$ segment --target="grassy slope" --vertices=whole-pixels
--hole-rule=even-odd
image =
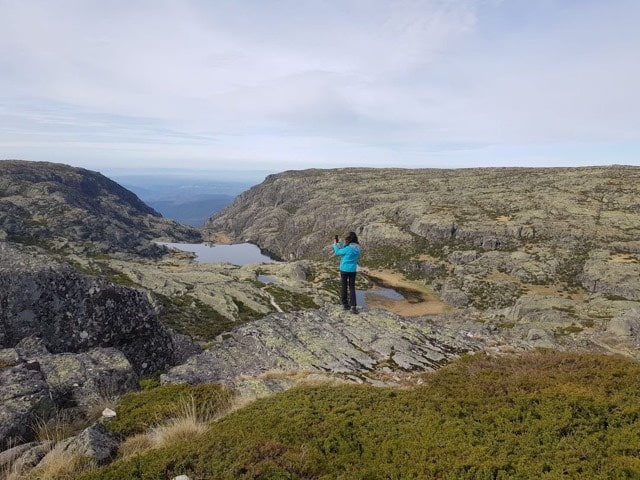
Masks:
[[[557,352],[496,359],[480,355],[464,358],[426,378],[422,386],[409,391],[376,388],[367,386],[301,387],[255,403],[215,423],[209,433],[199,439],[154,451],[86,475],[83,479],[169,479],[179,474],[187,474],[192,478],[325,478],[329,479],[404,478],[490,479],[503,478],[584,478],[597,479],[640,478],[640,364],[622,358]]]

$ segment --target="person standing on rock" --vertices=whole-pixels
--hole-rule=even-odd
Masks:
[[[356,301],[355,282],[359,258],[362,250],[355,232],[349,232],[344,242],[340,242],[338,236],[336,235],[333,247],[335,254],[341,257],[340,267],[341,283],[341,300],[345,310],[350,310],[354,313],[358,313],[356,305]]]

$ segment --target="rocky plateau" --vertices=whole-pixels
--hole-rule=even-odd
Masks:
[[[410,385],[415,373],[433,370],[462,354],[484,351],[497,355],[540,348],[618,353],[640,360],[640,168],[619,166],[569,169],[488,169],[440,170],[355,169],[291,171],[272,176],[238,197],[231,206],[211,218],[200,232],[162,218],[131,193],[98,173],[48,163],[1,161],[0,168],[0,451],[0,467],[20,462],[34,466],[46,452],[46,444],[35,441],[34,425],[62,410],[87,427],[66,446],[89,454],[98,464],[109,460],[118,444],[95,421],[95,409],[138,387],[141,378],[161,374],[162,383],[222,383],[234,389],[241,398],[252,399],[289,388],[301,380],[353,382],[392,386]],[[337,261],[329,249],[333,237],[355,229],[364,248],[357,288],[367,290],[379,285],[397,289],[405,299],[372,301],[356,315],[341,310],[337,297]],[[153,242],[159,240],[198,242],[201,234],[207,240],[251,241],[285,262],[239,266],[226,263],[197,263],[191,254],[170,252]]]

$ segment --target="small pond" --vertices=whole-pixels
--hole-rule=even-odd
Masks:
[[[370,296],[382,296],[394,300],[403,300],[404,296],[395,290],[387,288],[376,287],[376,288],[368,290],[356,290],[356,301],[359,306],[367,306],[366,298]]]
[[[175,249],[196,254],[196,261],[204,263],[226,262],[241,266],[246,264],[259,263],[270,263],[275,261],[261,252],[259,247],[253,244],[247,243],[227,245],[227,244],[204,243],[198,244],[174,243],[169,243],[159,242],[159,244]]]

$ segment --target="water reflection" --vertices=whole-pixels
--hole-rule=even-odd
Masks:
[[[267,284],[276,284],[279,282],[276,278],[261,274],[256,276],[257,281]]]
[[[395,290],[387,288],[376,288],[369,290],[356,290],[356,301],[359,306],[367,306],[366,298],[370,296],[380,296],[394,300],[403,300],[405,297],[401,294]]]
[[[249,243],[235,244],[229,245],[225,244],[205,243],[198,244],[172,243],[159,242],[159,244],[182,251],[196,253],[196,261],[204,263],[225,262],[240,266],[247,264],[258,263],[270,263],[275,261],[271,258],[261,253],[260,249],[255,245]]]

